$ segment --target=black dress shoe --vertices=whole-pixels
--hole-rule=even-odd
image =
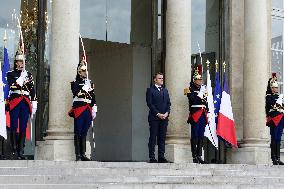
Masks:
[[[206,164],[206,162],[199,156],[197,156],[197,158],[200,164]]]
[[[167,160],[168,159],[163,158],[159,158],[158,161],[158,163],[172,163]]]
[[[279,158],[277,159],[278,165],[284,165],[284,164]]]
[[[85,154],[81,154],[80,158],[81,156],[81,161],[90,161],[92,160],[88,158]]]
[[[276,157],[272,157],[272,159],[271,157],[273,165],[279,165],[279,163]]]
[[[80,161],[81,160],[81,156],[80,155],[76,155],[76,157],[75,161]]]
[[[157,163],[158,162],[155,158],[151,158],[149,161],[149,163]]]
[[[199,161],[197,157],[194,157],[193,159],[193,163],[199,163]]]
[[[26,160],[26,157],[22,154],[24,153],[18,152],[17,157],[18,160]]]

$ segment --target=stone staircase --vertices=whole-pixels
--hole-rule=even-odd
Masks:
[[[254,165],[235,165],[213,164],[204,165],[192,164],[152,164],[141,162],[85,162],[63,161],[3,161],[0,161],[0,188],[9,189],[42,189],[60,189],[65,188],[69,189],[73,188],[96,189],[186,189],[195,189],[199,188],[212,189],[221,189],[225,188],[240,189],[274,189],[284,188],[284,166]]]

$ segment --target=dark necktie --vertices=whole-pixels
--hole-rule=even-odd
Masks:
[[[162,87],[159,87],[160,93],[162,97],[163,95],[163,91]]]

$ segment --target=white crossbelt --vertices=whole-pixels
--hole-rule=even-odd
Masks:
[[[27,95],[28,95],[29,97],[30,93],[26,91],[17,90],[13,90],[15,91],[10,91],[10,94],[14,94]]]
[[[75,97],[73,100],[73,102],[77,101],[78,102],[82,102],[91,103],[91,100],[88,99]]]
[[[207,106],[203,105],[193,105],[190,107],[197,108],[205,108]]]

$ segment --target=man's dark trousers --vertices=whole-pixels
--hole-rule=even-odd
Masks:
[[[159,159],[164,158],[165,148],[165,142],[166,134],[167,130],[168,120],[152,120],[154,121],[149,121],[150,130],[150,134],[148,146],[149,150],[149,158],[151,159],[155,159],[155,148],[156,142],[157,140],[158,148],[158,157]]]

